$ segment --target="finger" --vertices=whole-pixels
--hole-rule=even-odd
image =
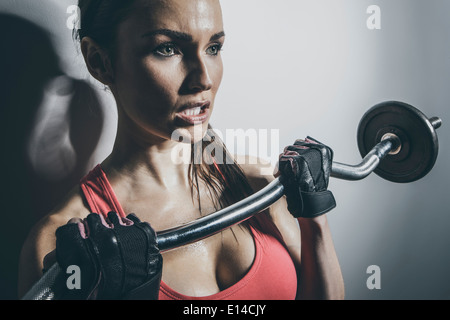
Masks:
[[[299,149],[295,149],[297,148],[294,146],[289,146],[281,156],[279,159],[280,160],[285,157],[292,157],[299,156]]]
[[[298,161],[302,160],[304,158],[301,158],[298,154],[298,153],[290,151],[282,156],[279,160],[279,168],[282,168],[284,172],[286,169],[290,169],[294,174],[297,174],[298,170]]]
[[[136,224],[141,223],[141,220],[135,215],[137,214],[131,213],[126,217],[126,218]]]
[[[122,225],[126,226],[130,226],[134,225],[134,222],[128,218],[127,217],[123,217],[121,218],[122,224]]]
[[[293,145],[291,145],[285,148],[285,152],[290,151],[301,152],[305,150],[308,150],[311,144],[309,144],[305,142],[299,143],[295,142],[295,144]]]
[[[82,238],[85,239],[88,237],[88,231],[87,231],[82,219],[77,217],[75,218],[71,218],[67,223],[67,225],[77,225],[78,230]]]
[[[68,221],[68,223],[57,228],[56,232],[55,230],[55,234],[58,238],[59,235],[76,235],[80,236],[85,239],[88,235],[88,233],[85,227],[85,225],[81,219],[74,218]]]
[[[66,243],[73,243],[73,242],[77,243],[81,242],[88,237],[88,230],[85,229],[84,223],[80,222],[76,223],[69,223],[60,227],[55,231],[56,240],[57,244],[60,240]]]
[[[80,218],[72,218],[66,223],[69,224],[73,224],[82,223],[83,220]]]
[[[83,224],[87,227],[89,235],[94,234],[101,231],[106,228],[111,228],[111,226],[107,223],[105,219],[102,215],[95,213],[90,213],[86,218]]]
[[[309,136],[307,136],[307,138],[305,140],[306,142],[315,144],[319,144],[323,145],[324,144],[315,139]]]
[[[114,212],[109,212],[108,215],[108,220],[115,226],[119,225],[124,226],[129,226],[133,224],[134,223],[130,220],[126,218],[122,218],[118,213]]]
[[[121,223],[120,218],[116,212],[110,212],[107,214],[107,218],[110,224],[111,223],[113,225],[120,225]]]
[[[298,139],[296,140],[295,141],[293,145],[297,146],[301,146],[306,145],[309,143],[307,142],[303,139]]]

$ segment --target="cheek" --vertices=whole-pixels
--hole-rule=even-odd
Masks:
[[[223,63],[221,59],[217,57],[217,60],[213,62],[211,66],[208,68],[213,71],[211,72],[210,73],[211,79],[213,83],[213,87],[212,90],[213,90],[215,94],[218,90],[220,86],[223,76]]]
[[[146,114],[157,115],[161,117],[173,110],[172,110],[177,98],[178,86],[179,88],[181,70],[173,63],[159,63],[155,62],[150,59],[142,59],[132,63],[127,63],[118,69],[117,75],[116,88],[121,104],[123,107],[136,109],[141,115]]]
[[[142,97],[146,97],[164,104],[167,103],[173,105],[176,101],[179,89],[182,82],[182,70],[180,69],[178,64],[171,62],[164,62],[156,63],[149,59],[143,62],[141,66],[141,76],[138,84]]]

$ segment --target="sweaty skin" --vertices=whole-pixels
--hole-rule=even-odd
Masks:
[[[81,43],[82,52],[88,69],[92,76],[109,87],[116,100],[119,115],[117,136],[111,155],[101,164],[124,211],[136,213],[140,220],[150,222],[154,230],[163,230],[188,222],[215,211],[205,185],[201,183],[199,189],[202,211],[198,210],[197,193],[192,197],[188,174],[188,163],[174,163],[171,152],[181,143],[170,139],[176,129],[189,141],[197,141],[205,134],[214,105],[215,98],[222,79],[223,67],[220,51],[225,39],[221,8],[218,0],[136,0],[131,14],[118,27],[116,51],[111,55],[89,38],[84,38]],[[204,296],[214,294],[238,282],[250,268],[255,256],[254,240],[248,229],[235,226],[214,236],[163,254],[163,281],[176,291],[189,296]],[[281,199],[269,209],[269,214],[281,233],[297,270],[299,282],[299,298],[328,298],[335,299],[343,297],[343,283],[326,216],[297,222],[288,211],[285,199]],[[55,249],[55,229],[71,220],[83,219],[90,213],[77,186],[58,207],[34,227],[23,248],[20,266],[19,292],[22,296],[42,274],[43,259]],[[260,177],[260,165],[250,165],[249,158],[236,158],[256,192],[271,181],[272,177]],[[197,106],[201,106],[201,121],[190,123]],[[184,148],[190,148],[190,144],[184,144]]]

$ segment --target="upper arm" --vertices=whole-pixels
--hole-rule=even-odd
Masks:
[[[272,220],[280,232],[294,262],[298,265],[300,264],[301,245],[300,236],[300,231],[297,220],[291,215],[287,208],[287,203],[284,196],[271,205],[268,209],[269,214]],[[244,172],[251,186],[254,190],[256,192],[262,189],[275,179],[273,175],[274,167],[267,161],[258,158],[254,158],[247,156],[236,156],[236,160]]]
[[[51,216],[47,216],[35,225],[29,234],[22,248],[20,256],[19,266],[18,289],[19,297],[22,297],[42,275],[43,266],[43,261],[46,255],[55,249],[56,245],[56,240],[55,233],[57,225],[55,218]]]
[[[56,238],[55,233],[57,228],[67,223],[69,219],[75,217],[84,218],[89,212],[85,207],[81,197],[75,192],[70,195],[61,205],[56,211],[44,217],[32,228],[25,241],[21,251],[19,263],[18,290],[19,297],[25,295],[32,286],[37,281],[42,277],[44,265],[44,260],[47,255],[55,250],[56,246]],[[50,267],[46,265],[45,267]]]

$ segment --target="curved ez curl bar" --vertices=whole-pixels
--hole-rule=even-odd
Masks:
[[[438,153],[439,146],[436,131],[442,124],[442,120],[436,117],[429,119],[417,109],[407,104],[396,101],[389,101],[378,104],[365,113],[358,126],[358,146],[363,159],[358,165],[349,165],[333,161],[331,176],[336,178],[348,180],[359,180],[363,179],[373,172],[385,179],[393,182],[404,183],[415,181],[425,176],[434,166]],[[167,251],[203,239],[244,221],[267,208],[281,198],[284,194],[284,188],[280,177],[275,179],[264,188],[252,195],[230,206],[181,226],[158,232],[157,237],[158,245],[161,251]],[[65,284],[60,267],[56,262],[22,299],[27,300],[57,300]]]

